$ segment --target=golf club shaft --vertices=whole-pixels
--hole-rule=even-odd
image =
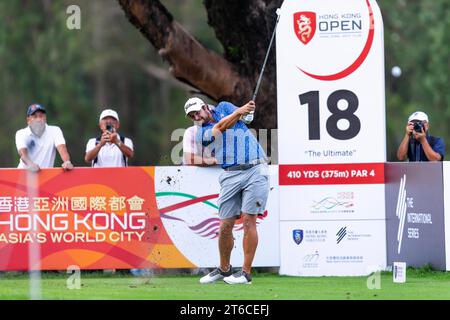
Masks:
[[[280,16],[278,15],[277,19],[271,38],[269,45],[263,64],[257,83],[252,97],[252,100],[255,101],[257,94],[259,90],[260,85],[267,62],[271,49],[273,43],[274,37],[275,39],[276,30],[279,19]]]
[[[257,83],[252,97],[252,101],[255,101],[262,79],[266,64],[270,53],[274,38],[275,38],[276,31],[280,16],[279,11],[279,9],[277,9],[277,18],[276,22],[267,51],[263,64]],[[253,119],[254,115],[254,110],[247,115],[243,118],[244,122],[249,123],[254,120]]]

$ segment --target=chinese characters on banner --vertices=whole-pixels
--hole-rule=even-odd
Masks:
[[[45,169],[37,174],[37,186],[27,186],[27,174],[26,170],[10,169],[0,170],[0,270],[55,269],[65,269],[72,264],[84,269],[121,268],[156,268],[174,264],[184,267],[193,266],[174,246],[163,227],[156,204],[154,188],[154,167],[130,167],[105,169],[78,168],[66,174],[61,169]],[[40,246],[41,258],[37,266],[30,265],[28,251],[31,244]]]

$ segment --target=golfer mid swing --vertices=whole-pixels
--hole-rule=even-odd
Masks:
[[[228,102],[221,102],[213,110],[199,98],[190,98],[185,105],[185,112],[188,117],[202,126],[196,137],[204,146],[212,146],[215,151],[215,157],[224,170],[219,177],[220,188],[219,203],[219,218],[221,219],[218,243],[220,256],[220,266],[199,280],[203,284],[212,283],[221,279],[230,284],[250,284],[252,280],[251,273],[251,268],[258,243],[258,237],[256,225],[257,216],[263,214],[268,196],[269,187],[267,158],[261,146],[245,124],[240,119],[255,109],[255,103],[251,101],[239,108]],[[241,270],[233,274],[230,262],[231,253],[234,245],[233,230],[236,220],[242,216],[243,222],[243,244],[244,262]]]

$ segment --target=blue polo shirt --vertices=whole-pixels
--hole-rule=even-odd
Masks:
[[[408,158],[410,162],[419,161],[429,161],[425,154],[422,146],[420,142],[412,138],[408,147]],[[445,152],[445,147],[444,140],[439,137],[435,137],[427,134],[426,138],[428,142],[433,150],[441,155],[441,161],[443,161]]]
[[[263,161],[268,161],[265,153],[255,137],[251,132],[244,122],[239,120],[230,128],[223,132],[221,137],[214,139],[212,132],[213,126],[223,118],[233,113],[238,108],[230,102],[221,102],[211,112],[214,122],[203,124],[201,132],[202,136],[202,143],[205,147],[211,144],[215,153],[215,157],[224,169],[233,166],[241,164],[249,163],[260,160]]]

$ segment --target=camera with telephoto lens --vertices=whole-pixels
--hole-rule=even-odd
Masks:
[[[413,128],[415,132],[422,132],[424,127],[424,125],[422,121],[416,121],[415,123],[414,121],[414,124]]]
[[[106,125],[106,130],[110,132],[111,133],[113,133],[113,128],[112,124],[108,123]]]

